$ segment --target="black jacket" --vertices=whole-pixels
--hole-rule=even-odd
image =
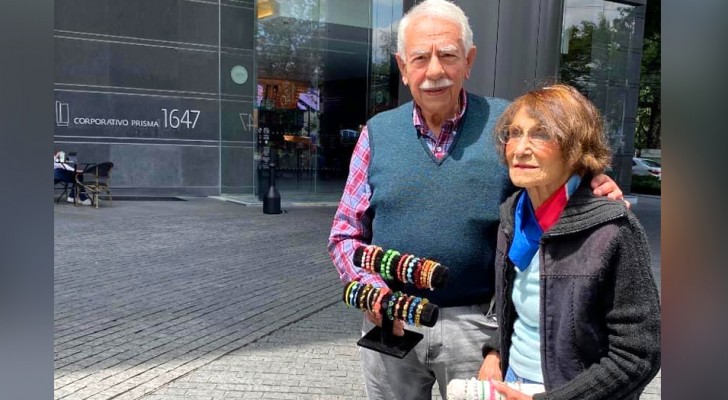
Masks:
[[[645,232],[635,217],[621,202],[593,196],[589,184],[590,179],[585,178],[571,198],[556,224],[543,235],[540,244],[540,329],[542,368],[546,393],[534,395],[534,399],[564,400],[569,399],[636,399],[660,368],[660,310],[658,294],[651,268],[649,250]],[[492,349],[500,351],[502,373],[508,368],[509,352],[516,313],[511,297],[515,273],[514,266],[507,256],[512,239],[516,193],[502,205],[495,264],[496,274],[496,310],[500,327],[483,349],[484,355]]]

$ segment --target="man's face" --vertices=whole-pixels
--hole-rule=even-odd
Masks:
[[[469,75],[476,52],[474,45],[466,55],[462,41],[460,28],[457,23],[437,17],[422,16],[412,20],[405,31],[405,54],[397,54],[397,60],[404,84],[408,86],[416,103],[420,106],[426,119],[433,117],[448,119],[454,117],[458,110],[459,94],[465,80]]]

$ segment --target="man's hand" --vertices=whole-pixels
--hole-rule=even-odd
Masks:
[[[500,382],[492,381],[491,383],[496,391],[505,396],[505,400],[533,400],[532,396],[525,394],[510,387],[505,384]]]
[[[478,374],[478,380],[488,380],[490,379],[500,381],[502,380],[502,374],[500,366],[500,357],[499,352],[495,351],[491,351],[485,358],[482,364]]]
[[[404,321],[396,318],[393,322],[393,327],[392,331],[395,336],[404,336]],[[374,324],[380,327],[382,326],[382,314],[376,314],[372,312],[367,310],[365,311],[367,319]]]
[[[628,209],[631,205],[629,202],[623,199],[623,194],[621,190],[617,185],[615,181],[606,174],[600,174],[593,178],[590,185],[593,190],[594,195],[599,196],[605,196],[612,200],[622,200],[626,205]]]

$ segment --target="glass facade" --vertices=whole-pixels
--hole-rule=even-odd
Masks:
[[[408,89],[401,84],[394,56],[398,21],[415,0],[126,0],[58,0],[54,3],[55,71],[55,149],[77,153],[81,162],[113,161],[115,194],[138,196],[240,196],[253,200],[266,192],[272,164],[276,165],[276,184],[284,200],[338,200],[344,186],[353,149],[366,119],[410,99]],[[621,187],[629,187],[641,49],[642,6],[601,0],[556,0],[544,2],[504,2],[496,0],[459,0],[473,27],[479,54],[467,89],[476,94],[512,99],[537,80],[556,76],[580,88],[604,112],[614,153],[615,176]]]
[[[641,36],[636,35],[637,18],[635,6],[616,2],[600,0],[566,0],[564,4],[560,67],[559,74],[562,81],[576,87],[592,101],[600,109],[605,119],[605,126],[613,154],[613,173],[622,187],[629,187],[629,181],[625,181],[623,176],[625,171],[629,172],[629,166],[623,162],[627,157],[631,161],[633,146],[638,85]]]
[[[402,2],[394,0],[362,1],[358,0],[300,0],[286,1],[260,0],[258,4],[255,53],[257,80],[256,113],[257,145],[253,169],[257,171],[256,192],[260,199],[267,189],[271,163],[276,167],[276,186],[283,196],[311,199],[340,196],[347,176],[350,157],[361,129],[370,115],[397,106],[397,72],[391,56],[396,38],[396,23],[402,14]]]
[[[267,188],[269,164],[275,161],[278,190],[290,200],[293,193],[313,197],[330,194],[340,196],[347,176],[349,160],[360,130],[370,115],[397,105],[397,70],[391,62],[396,25],[402,14],[402,0],[227,0],[216,2],[192,0],[127,1],[101,0],[58,0],[55,4],[55,149],[78,153],[80,161],[113,161],[116,194],[155,196],[202,196],[217,195],[254,197]]]

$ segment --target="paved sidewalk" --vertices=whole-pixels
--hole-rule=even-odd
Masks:
[[[118,201],[110,208],[105,202],[99,210],[65,204],[55,205],[55,399],[78,399],[361,399],[365,399],[356,343],[359,334],[362,313],[344,306],[340,299],[342,287],[326,253],[325,247],[334,207],[290,207],[286,215],[263,215],[260,208],[198,198],[183,202],[160,202]],[[635,208],[651,238],[654,264],[659,272],[659,199],[641,199]],[[642,400],[660,399],[660,377],[649,386]]]

